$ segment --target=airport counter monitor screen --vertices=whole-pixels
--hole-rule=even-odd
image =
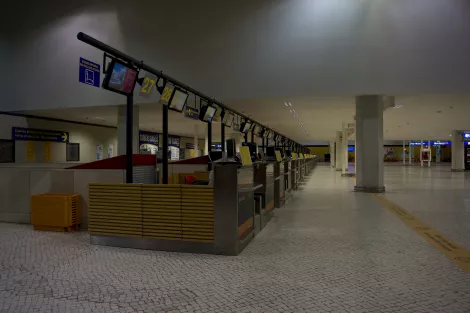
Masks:
[[[103,83],[103,88],[116,92],[121,94],[128,95],[132,94],[133,92],[137,77],[137,71],[115,60],[110,63],[107,74]]]

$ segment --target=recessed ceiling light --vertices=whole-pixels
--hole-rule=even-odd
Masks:
[[[285,102],[285,106],[288,107],[289,106],[287,102]]]
[[[292,105],[289,101],[288,104],[289,106],[293,106]]]
[[[294,113],[292,112],[294,111],[290,110],[289,109],[290,113]]]
[[[397,104],[396,104],[391,108],[397,109],[403,107],[403,105]]]

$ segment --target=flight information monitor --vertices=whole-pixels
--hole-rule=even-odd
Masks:
[[[180,89],[176,87],[170,100],[168,108],[170,109],[181,113],[184,109],[189,94],[183,90]]]
[[[234,119],[234,114],[230,112],[225,112],[223,117],[222,122],[225,126],[229,127],[233,127],[232,126]]]
[[[111,91],[125,95],[129,95],[133,93],[134,88],[137,78],[138,74],[137,70],[133,69],[115,59],[112,60],[107,69],[107,73],[103,82],[103,88]]]
[[[245,133],[246,133],[250,130],[252,125],[251,122],[247,121],[243,123],[242,123],[240,127],[240,132]]]
[[[215,107],[209,105],[202,108],[201,107],[201,112],[200,117],[201,121],[208,122],[212,122],[217,110]]]

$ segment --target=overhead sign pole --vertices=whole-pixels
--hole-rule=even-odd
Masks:
[[[131,94],[126,97],[127,98],[126,111],[126,183],[131,184],[133,183],[133,159],[132,161],[133,155],[133,94]]]
[[[132,64],[137,67],[146,71],[152,74],[186,90],[187,92],[192,93],[201,98],[211,100],[214,104],[235,114],[243,118],[248,120],[252,120],[251,118],[244,114],[233,109],[228,107],[222,103],[200,92],[181,82],[146,64],[94,38],[80,31],[77,35],[77,39],[92,46],[105,52],[110,55]],[[273,129],[259,123],[258,124],[262,127],[269,130]]]
[[[168,140],[168,105],[163,104],[162,108],[163,122],[163,140],[162,144],[163,144],[162,150],[163,148],[162,155],[162,173],[163,177],[162,180],[163,184],[168,184],[168,147],[169,149]]]

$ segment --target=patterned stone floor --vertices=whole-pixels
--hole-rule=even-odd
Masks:
[[[238,257],[170,253],[95,246],[90,246],[86,232],[65,234],[34,231],[27,225],[0,224],[0,312],[201,312],[313,312],[470,312],[470,274],[462,271],[384,208],[369,195],[351,192],[355,180],[342,177],[328,167],[320,166],[284,208],[277,211],[274,219]],[[470,213],[467,193],[470,177],[462,173],[450,173],[448,167],[427,169],[386,166],[386,181],[388,197],[463,246],[470,248]]]

